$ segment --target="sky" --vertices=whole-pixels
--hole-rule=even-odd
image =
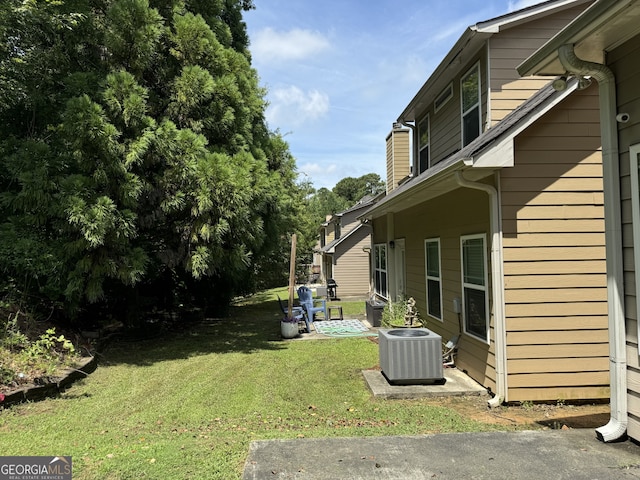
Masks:
[[[385,140],[397,118],[467,27],[539,2],[525,0],[254,0],[255,9],[243,14],[250,39],[252,66],[256,69],[269,104],[266,114],[269,129],[282,133],[295,159],[300,181],[310,181],[315,189],[325,188],[332,189],[340,179],[374,173],[386,180]]]

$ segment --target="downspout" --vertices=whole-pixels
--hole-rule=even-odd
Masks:
[[[625,435],[628,420],[627,413],[626,349],[625,334],[624,290],[623,285],[622,226],[620,208],[620,188],[618,138],[617,124],[615,119],[617,111],[615,78],[612,71],[606,65],[585,61],[576,56],[573,45],[566,44],[559,47],[558,54],[563,67],[570,73],[577,75],[590,76],[598,81],[599,93],[604,194],[608,313],[610,363],[611,409],[610,420],[606,425],[596,429],[597,438],[604,442],[611,442],[619,439]]]
[[[462,187],[484,191],[488,194],[490,203],[491,256],[491,285],[493,297],[495,348],[496,365],[495,369],[496,377],[496,391],[494,397],[488,401],[490,407],[496,407],[502,404],[507,397],[506,362],[506,336],[504,294],[504,280],[500,210],[498,190],[491,185],[466,180],[461,171],[457,171],[454,176],[458,184]]]
[[[410,128],[412,132],[411,135],[411,173],[412,177],[417,175],[415,168],[415,163],[417,156],[417,143],[415,137],[416,129],[416,125],[409,123],[403,119],[400,122],[402,125]]]

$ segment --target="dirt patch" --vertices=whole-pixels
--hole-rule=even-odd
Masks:
[[[430,403],[453,409],[465,417],[484,423],[505,426],[543,428],[557,429],[576,428],[596,428],[604,425],[609,421],[610,408],[609,404],[582,404],[578,405],[560,404],[538,404],[512,405],[489,408],[487,402],[487,397],[468,396],[470,397],[447,397],[435,399]]]

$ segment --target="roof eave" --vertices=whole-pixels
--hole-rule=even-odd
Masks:
[[[551,76],[564,74],[565,70],[558,58],[558,47],[567,44],[574,44],[576,53],[581,59],[601,63],[604,51],[611,48],[625,39],[625,26],[633,25],[630,18],[625,22],[623,14],[631,8],[637,13],[640,8],[633,0],[599,0],[591,6],[559,32],[517,67],[517,71],[521,76],[538,75],[547,75]],[[624,25],[614,24],[609,21],[614,17],[618,17]]]
[[[531,110],[512,125],[508,125],[503,132],[499,132],[500,123],[491,128],[496,136],[474,148],[473,143],[468,146],[470,150],[468,154],[463,150],[433,167],[434,173],[429,175],[427,170],[425,177],[418,176],[402,187],[393,191],[384,199],[365,212],[358,218],[370,220],[389,213],[395,213],[437,197],[459,188],[458,184],[455,178],[455,172],[464,170],[466,179],[473,181],[477,181],[487,177],[497,170],[514,165],[514,143],[516,136],[526,129],[569,95],[577,88],[577,81],[574,79],[569,82],[567,89],[561,92],[556,92],[539,103],[534,102],[535,96],[518,108],[523,108],[530,102],[532,106]],[[482,142],[480,137],[475,141]],[[509,116],[501,121],[507,121]],[[511,114],[516,115],[517,110]]]
[[[573,7],[594,0],[552,0],[535,5],[513,12],[467,27],[455,44],[436,68],[396,120],[401,123],[417,121],[418,117],[450,81],[466,67],[468,62],[480,49],[491,36],[504,30],[549,14],[549,12]]]
[[[551,11],[557,11],[561,9],[573,8],[578,5],[586,3],[594,0],[556,0],[550,1],[542,2],[502,16],[476,24],[474,28],[481,32],[492,33],[497,33],[504,29],[511,28],[520,24],[534,20],[538,18],[546,16]]]
[[[470,53],[474,54],[484,43],[485,39],[491,36],[491,34],[478,32],[469,26],[422,86],[400,115],[397,120],[401,123],[416,121],[416,117],[430,104],[433,99],[455,76],[465,65],[467,58],[463,54]]]
[[[342,243],[351,236],[361,229],[366,226],[363,224],[358,224],[352,229],[344,235],[334,240],[328,244],[319,251],[330,254],[335,254],[335,248]]]

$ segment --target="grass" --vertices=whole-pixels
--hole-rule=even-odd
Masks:
[[[74,464],[74,479],[127,479],[131,478],[224,479],[240,478],[250,442],[255,439],[422,434],[440,432],[482,431],[496,427],[469,420],[450,409],[429,404],[428,400],[388,401],[372,399],[360,372],[378,364],[378,345],[365,338],[332,339],[313,341],[284,341],[280,340],[279,311],[275,293],[286,298],[286,290],[263,292],[233,306],[229,318],[208,320],[198,325],[192,325],[166,338],[137,343],[121,341],[110,346],[101,357],[100,366],[91,376],[70,388],[59,398],[13,407],[0,412],[0,450],[3,455],[72,455]],[[362,302],[340,302],[347,317],[365,310]]]

